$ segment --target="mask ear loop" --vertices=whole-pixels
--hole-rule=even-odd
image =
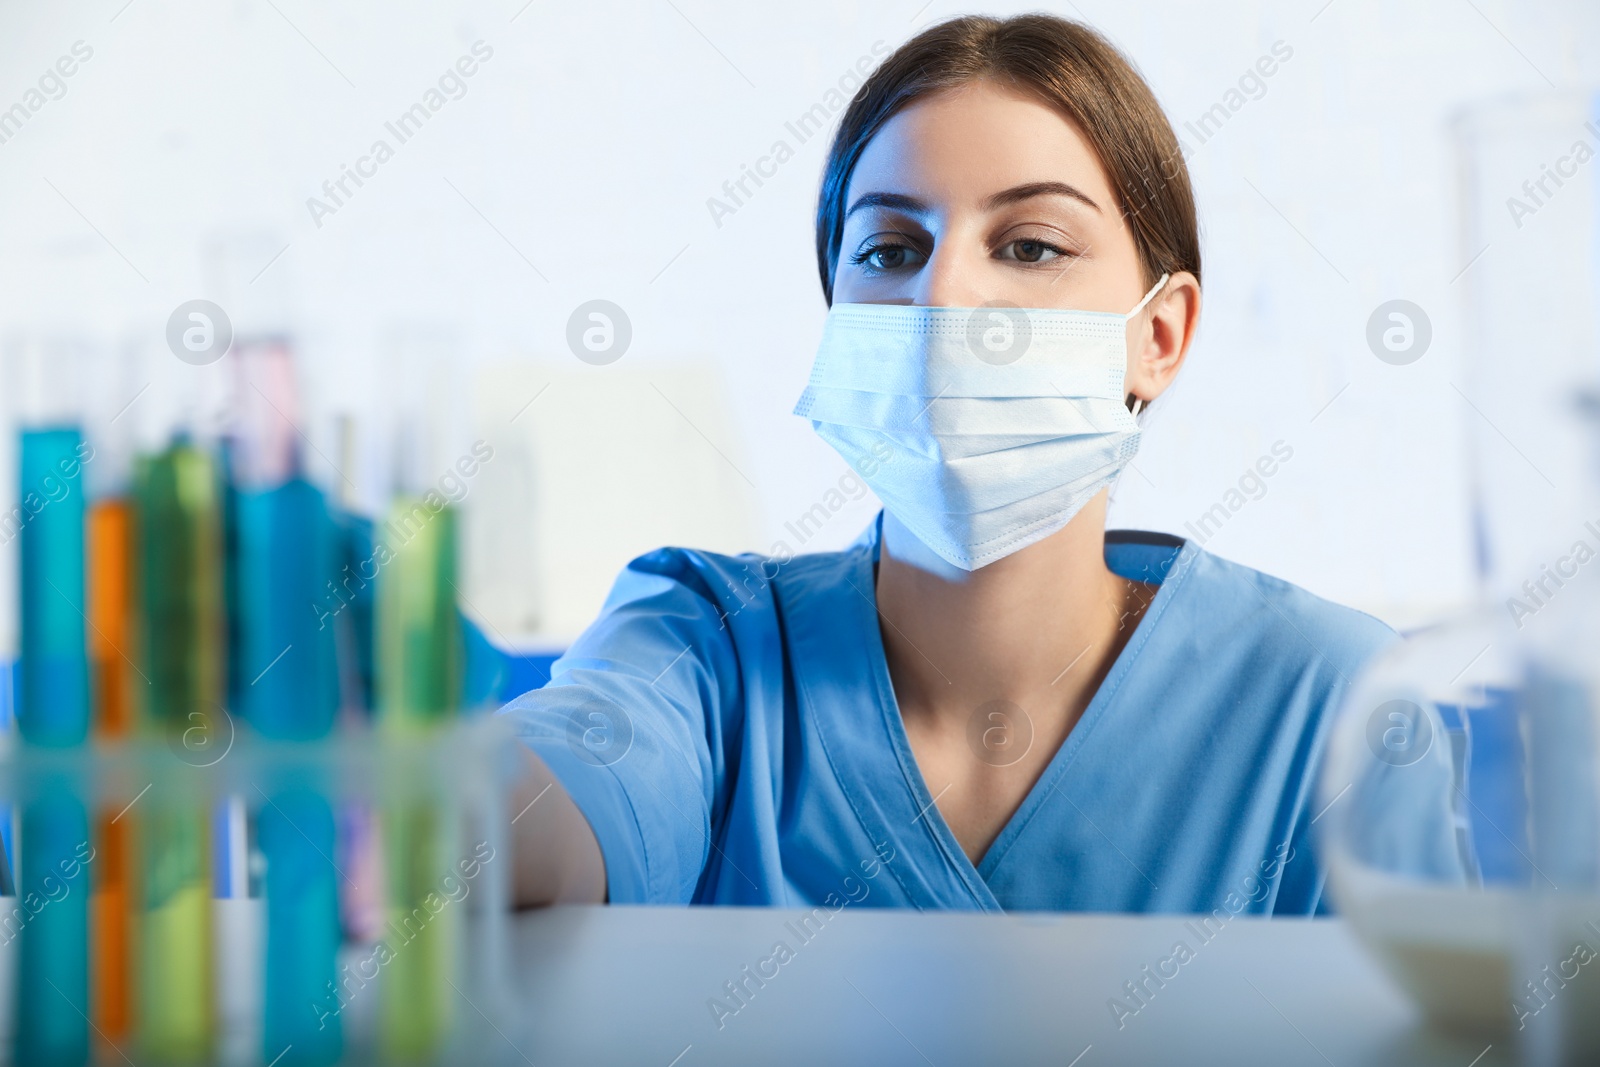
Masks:
[[[1170,277],[1170,273],[1163,273],[1152,287],[1124,318],[1131,320],[1149,305],[1154,298],[1163,291]],[[1136,397],[1131,393],[1126,396],[1125,403],[1131,413],[1137,418],[1150,407],[1148,402]]]
[[[1163,273],[1157,281],[1125,317],[1131,319],[1140,313],[1164,288],[1170,277],[1170,273]]]

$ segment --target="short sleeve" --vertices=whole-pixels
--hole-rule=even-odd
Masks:
[[[510,701],[501,711],[516,722],[518,736],[542,758],[588,820],[604,857],[609,900],[614,903],[687,903],[693,898],[708,857],[712,819],[725,778],[723,752],[725,724],[737,718],[741,695],[737,658],[715,565],[695,553],[665,548],[634,560],[618,577],[599,617],[554,665],[549,684]]]

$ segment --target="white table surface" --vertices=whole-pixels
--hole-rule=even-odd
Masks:
[[[519,1018],[506,1037],[534,1065],[635,1064],[653,1067],[852,1064],[964,1065],[1047,1064],[1056,1067],[1175,1064],[1496,1067],[1513,1062],[1513,1049],[1482,1039],[1457,1039],[1430,1032],[1405,996],[1337,920],[1232,920],[1203,944],[1183,917],[1024,914],[1001,916],[876,910],[846,906],[804,942],[791,929],[803,912],[733,908],[564,907],[519,914],[511,943]],[[1120,1027],[1109,1006],[1142,971],[1168,955],[1181,938],[1194,956]],[[718,1023],[707,1001],[717,996],[732,1007],[723,985],[771,954],[780,939],[795,953],[737,1012]]]

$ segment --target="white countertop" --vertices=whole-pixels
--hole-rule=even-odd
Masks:
[[[639,1064],[651,1067],[856,1063],[926,1065],[1048,1064],[1052,1067],[1173,1064],[1284,1065],[1495,1067],[1512,1062],[1512,1049],[1485,1039],[1454,1039],[1429,1032],[1410,1003],[1337,921],[1234,919],[1203,940],[1186,917],[1025,914],[998,916],[857,909],[847,906],[803,938],[795,932],[802,912],[737,908],[564,907],[520,914],[513,924],[519,1019],[506,1038],[532,1064]],[[1123,983],[1143,980],[1153,992],[1141,1006],[1127,994]],[[728,996],[724,983],[743,981],[752,992],[742,1005]],[[1160,966],[1181,939],[1193,956]],[[1145,966],[1173,975],[1160,986],[1143,976]],[[1109,1002],[1115,997],[1135,1012],[1118,1019]],[[784,963],[773,957],[780,940],[793,952]],[[725,1005],[719,1019],[709,1001],[715,996]]]

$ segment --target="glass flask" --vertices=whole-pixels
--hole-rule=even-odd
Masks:
[[[1477,604],[1453,618],[1415,632],[1380,655],[1352,683],[1329,739],[1318,791],[1318,841],[1334,906],[1436,1027],[1514,1049],[1519,1063],[1542,1064],[1600,1063],[1600,499],[1600,347],[1600,96],[1553,94],[1485,104],[1460,115],[1454,127],[1463,193],[1460,294],[1464,362],[1458,379],[1473,479],[1470,521],[1477,549]]]

